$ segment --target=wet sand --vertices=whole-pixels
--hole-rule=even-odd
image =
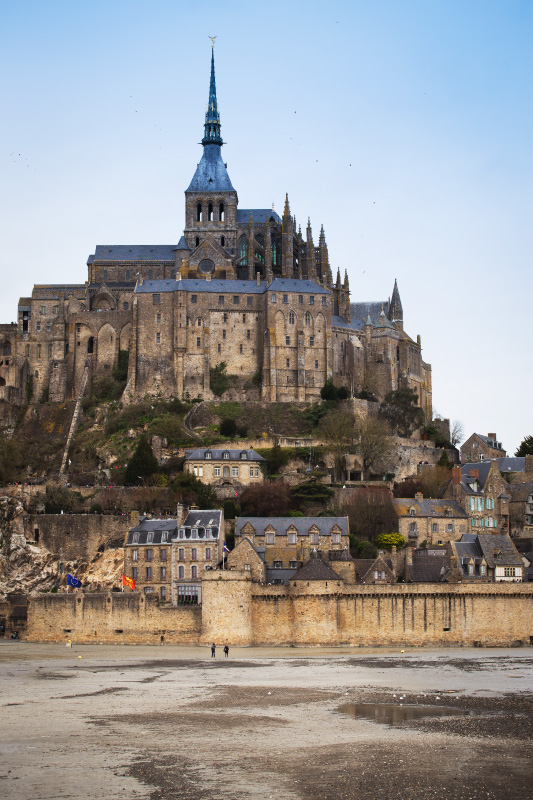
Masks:
[[[207,647],[182,647],[41,645],[0,640],[0,796],[9,800],[27,800],[145,798],[171,800],[216,800],[286,798],[290,800],[366,800],[371,797],[404,800],[489,798],[522,800],[530,795],[532,783],[533,649],[431,649],[289,648],[230,648],[230,659],[224,659],[221,646],[213,660]]]

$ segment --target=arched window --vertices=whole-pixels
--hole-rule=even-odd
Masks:
[[[196,219],[197,221],[201,221],[202,215],[202,204],[200,203],[198,203],[196,209]]]
[[[309,326],[311,323],[311,316],[309,312],[306,312],[305,315],[305,325]]]
[[[208,221],[213,221],[213,205],[214,204],[210,203],[208,205]]]
[[[225,237],[223,236],[221,236],[221,244],[224,248],[225,244]]]
[[[271,245],[271,250],[272,266],[276,266],[277,264],[277,245],[275,240],[272,240]]]
[[[94,336],[93,338],[92,336],[88,338],[87,345],[87,351],[88,355],[93,353],[94,343]]]
[[[222,201],[219,205],[219,219],[222,223],[225,219],[225,211],[224,204]]]
[[[264,248],[264,236],[260,233],[256,235],[255,238],[258,244],[263,248]]]
[[[289,323],[291,324],[295,324],[295,315],[293,311],[291,310],[289,314]]]
[[[185,570],[184,566],[179,566],[178,571],[178,578],[180,579],[184,579],[185,575]]]
[[[241,236],[239,240],[239,258],[243,265],[247,265],[247,240],[246,236]]]

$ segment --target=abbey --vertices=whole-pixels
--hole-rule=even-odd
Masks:
[[[351,303],[348,275],[332,274],[323,227],[316,244],[309,220],[303,234],[291,212],[287,196],[281,218],[272,208],[242,209],[222,156],[221,124],[217,105],[214,57],[212,53],[208,109],[205,118],[202,156],[185,194],[185,227],[176,245],[101,245],[89,256],[87,281],[83,284],[34,286],[31,297],[20,298],[17,324],[0,326],[0,399],[21,406],[31,385],[35,400],[47,395],[51,402],[76,398],[93,378],[110,374],[122,350],[129,353],[128,378],[123,400],[131,402],[146,395],[211,399],[210,370],[223,363],[242,395],[262,401],[316,401],[327,378],[347,387],[353,396],[365,391],[381,400],[391,389],[414,387],[422,408],[431,416],[431,366],[422,360],[420,337],[413,341],[404,331],[402,306],[396,282],[390,300]]]

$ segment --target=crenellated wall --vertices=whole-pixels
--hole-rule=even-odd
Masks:
[[[64,641],[69,638],[76,642],[159,643],[162,637],[169,643],[211,643],[236,645],[419,646],[508,646],[531,643],[533,639],[533,586],[526,584],[443,585],[437,584],[365,586],[347,586],[340,581],[293,581],[290,586],[268,586],[252,583],[248,573],[234,571],[212,571],[202,582],[202,607],[177,607],[159,606],[156,596],[146,597],[139,593],[74,593],[59,595],[41,595],[29,599],[27,639],[33,641]]]

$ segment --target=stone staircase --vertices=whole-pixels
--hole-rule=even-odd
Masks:
[[[81,413],[81,405],[90,374],[92,361],[91,358],[86,358],[84,369],[82,376],[78,395],[68,435],[60,469],[59,476],[65,478],[68,459],[68,453],[71,442],[76,432],[78,426]]]

